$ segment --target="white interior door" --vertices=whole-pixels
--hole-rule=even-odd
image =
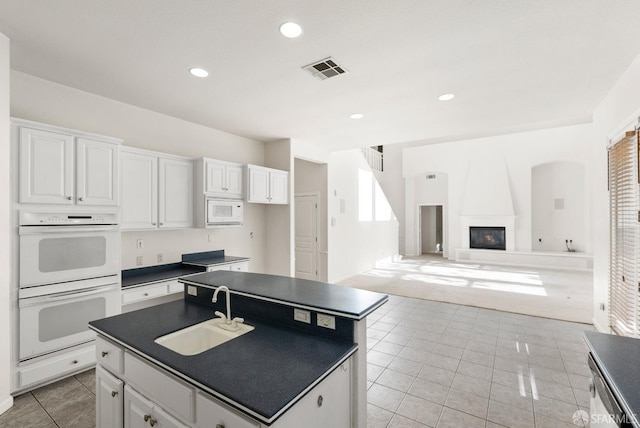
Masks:
[[[318,227],[317,223],[318,217],[318,195],[295,195],[295,274],[296,278],[318,280]]]

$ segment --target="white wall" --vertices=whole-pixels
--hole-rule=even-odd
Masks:
[[[360,150],[350,150],[331,153],[328,171],[328,187],[329,191],[328,204],[329,227],[328,234],[328,282],[336,282],[375,267],[377,261],[388,260],[398,254],[398,223],[386,198]]]
[[[593,144],[593,128],[591,124],[572,126],[431,145],[405,148],[403,154],[403,172],[407,185],[406,196],[405,252],[411,254],[415,249],[416,224],[412,216],[420,196],[411,186],[414,177],[433,171],[445,172],[448,178],[447,203],[445,209],[445,257],[449,249],[460,248],[463,242],[461,215],[484,210],[485,206],[474,207],[470,201],[483,199],[474,194],[475,199],[465,201],[466,184],[477,180],[483,182],[482,171],[493,167],[506,173],[504,188],[498,189],[490,187],[475,190],[483,193],[483,197],[490,198],[493,191],[502,194],[509,191],[515,216],[514,251],[531,251],[531,170],[533,166],[554,161],[572,161],[584,165],[587,177],[585,186],[591,186],[592,151],[588,150]],[[591,252],[591,243],[588,238],[584,248],[585,252]],[[479,161],[483,162],[482,168],[469,166]],[[584,214],[589,219],[588,208]],[[470,172],[477,176],[469,177]]]
[[[319,247],[319,264],[318,269],[320,281],[327,281],[327,258],[328,254],[327,239],[327,229],[328,225],[327,212],[327,189],[328,179],[327,172],[328,168],[327,164],[323,164],[311,162],[296,158],[294,161],[294,168],[295,172],[294,176],[295,190],[296,194],[303,193],[319,193],[318,211],[320,227],[318,231]]]
[[[571,162],[555,162],[536,166],[532,170],[532,249],[544,251],[567,251],[566,239],[572,241],[572,247],[577,251],[583,251],[586,243],[590,236],[585,215],[585,173],[583,165]]]
[[[622,131],[633,127],[640,115],[640,57],[639,55],[610,91],[594,112],[594,136],[591,147],[594,160],[594,167],[587,173],[592,177],[591,200],[591,229],[593,238],[594,274],[594,325],[601,331],[608,331],[608,303],[609,228],[607,177],[607,160],[606,149],[610,139],[617,141]],[[599,308],[601,303],[605,304],[605,311]]]
[[[293,201],[294,187],[294,171],[291,139],[270,142],[265,144],[265,166],[272,168],[289,171],[289,190],[288,197],[290,202],[286,205],[265,205],[266,232],[265,253],[266,260],[265,273],[287,276],[295,276],[294,251],[293,211],[294,205]]]
[[[384,146],[383,161],[383,172],[375,171],[374,172],[399,223],[399,254],[405,254],[405,181],[402,172],[403,167],[402,164],[403,148],[407,146],[404,144],[391,144]]]
[[[10,212],[10,150],[10,42],[4,35],[0,34],[0,196],[0,242],[6,243],[0,247],[0,415],[12,406],[13,400],[10,394],[11,328],[10,317],[12,313],[10,274],[10,227],[11,223]]]
[[[191,157],[206,157],[240,163],[264,164],[264,143],[255,141],[98,96],[21,73],[12,70],[11,77],[11,116],[124,139],[124,145]],[[264,272],[266,268],[264,254],[266,240],[265,207],[260,204],[245,204],[245,226],[241,228],[176,230],[170,231],[124,232],[122,236],[122,269],[136,267],[136,257],[142,254],[145,266],[157,264],[157,253],[163,253],[165,263],[178,262],[182,253],[225,249],[226,254],[251,257],[250,267],[252,271]],[[136,239],[145,239],[144,249],[136,249]],[[254,232],[254,238],[250,239],[250,232]],[[208,242],[211,234],[214,242]]]

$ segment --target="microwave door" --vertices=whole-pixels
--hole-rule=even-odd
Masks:
[[[212,224],[228,221],[233,218],[233,208],[232,204],[211,201],[208,203],[207,216],[207,223]]]

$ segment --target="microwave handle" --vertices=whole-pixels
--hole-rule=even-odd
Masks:
[[[86,233],[101,232],[118,231],[119,229],[118,225],[95,226],[84,226],[77,225],[73,226],[19,226],[19,235],[51,233]]]
[[[102,293],[113,290],[117,290],[117,284],[114,285],[97,287],[84,291],[71,291],[36,297],[19,299],[19,308],[38,305],[44,303],[55,302],[72,298],[73,299]]]

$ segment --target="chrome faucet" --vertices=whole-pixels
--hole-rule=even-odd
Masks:
[[[230,291],[227,286],[222,285],[217,287],[213,295],[212,299],[212,303],[217,303],[218,294],[221,290],[226,292],[226,315],[219,311],[215,311],[214,314],[220,318],[224,323],[219,325],[219,327],[229,330],[233,331],[238,329],[238,323],[243,323],[245,319],[237,317],[232,319],[231,317],[230,300]]]

